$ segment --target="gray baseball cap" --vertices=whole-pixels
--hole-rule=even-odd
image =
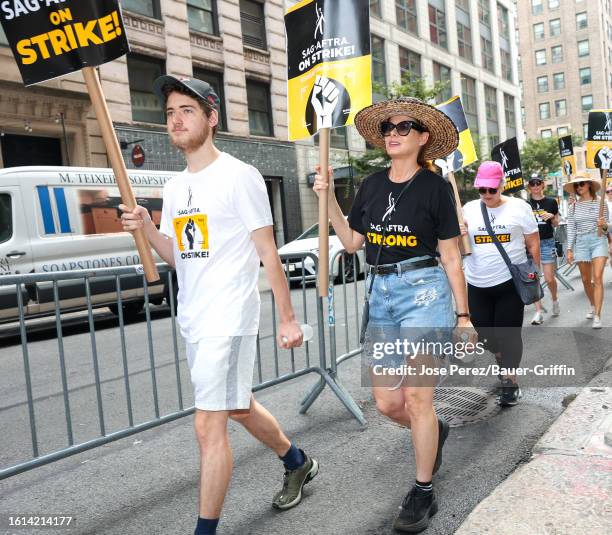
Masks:
[[[166,98],[163,91],[164,87],[168,85],[175,86],[181,86],[194,95],[194,97],[204,100],[217,110],[220,108],[220,99],[211,86],[206,82],[195,78],[177,77],[170,75],[164,75],[155,80],[153,88],[154,92],[158,97],[162,103],[165,103]]]

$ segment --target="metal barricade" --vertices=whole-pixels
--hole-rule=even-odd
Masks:
[[[140,266],[81,271],[4,276],[0,278],[0,287],[15,287],[19,312],[17,336],[20,341],[20,354],[7,357],[5,348],[0,363],[0,414],[1,427],[12,429],[0,439],[0,480],[135,434],[192,414],[195,408],[185,399],[192,391],[182,345],[178,340],[174,294],[174,278],[169,267],[159,264],[160,274],[167,274],[169,314],[151,308],[149,288]],[[277,330],[274,298],[271,291],[269,304],[262,298],[262,316],[257,344],[255,392],[313,373],[319,376],[318,392],[328,385],[354,417],[365,423],[360,409],[335,377],[336,358],[329,369],[326,363],[325,318],[322,301],[314,286],[308,287],[309,274],[317,272],[317,256],[308,253],[300,255],[283,255],[281,259],[290,282],[300,282],[301,291],[291,297],[299,323],[316,323],[315,338],[300,348],[281,355],[276,344]],[[55,306],[54,335],[57,339],[57,352],[53,355],[29,332],[30,320],[26,319],[22,286],[31,286],[41,283],[52,283]],[[59,287],[64,281],[83,281],[87,301],[79,334],[64,335]],[[124,321],[121,285],[122,277],[141,275],[144,292],[145,336],[137,332],[142,323]],[[114,279],[118,316],[104,332],[100,327],[100,316],[92,303],[91,283],[101,279]],[[27,424],[22,426],[24,418],[16,417],[20,410],[27,411]],[[20,462],[13,460],[24,458],[24,447],[31,450],[27,460]],[[304,403],[300,412],[304,413],[316,397],[309,404]],[[335,342],[330,346],[335,356]]]
[[[362,309],[365,292],[366,270],[365,258],[363,252],[349,255],[344,249],[335,254],[330,263],[330,279],[329,283],[327,324],[329,333],[330,347],[330,365],[329,374],[339,388],[343,389],[338,379],[337,368],[339,364],[362,353],[362,348],[359,342]],[[302,408],[300,412],[305,413],[325,387],[325,383],[321,378],[314,386],[302,402]],[[361,424],[365,425],[366,421],[359,406],[349,397],[353,407],[351,411]],[[337,267],[338,275],[334,276],[335,266],[345,266],[349,258],[352,269],[352,274],[344,269]],[[341,314],[336,314],[338,308]]]

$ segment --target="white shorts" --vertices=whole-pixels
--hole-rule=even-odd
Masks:
[[[256,335],[239,336],[207,337],[196,343],[186,343],[187,357],[192,382],[195,392],[195,408],[207,411],[227,411],[248,409],[250,406],[257,337]]]

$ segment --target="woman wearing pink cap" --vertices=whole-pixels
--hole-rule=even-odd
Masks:
[[[526,248],[536,265],[540,265],[540,248],[538,226],[529,205],[521,199],[503,196],[502,192],[505,182],[502,166],[498,162],[487,161],[482,163],[478,170],[475,183],[481,199],[468,202],[463,208],[465,223],[461,233],[469,234],[473,253],[464,260],[465,275],[468,283],[468,301],[473,323],[481,340],[487,340],[488,349],[495,354],[499,364],[508,371],[519,366],[523,350],[521,331],[524,313],[524,305],[514,285],[509,269],[487,230],[481,206],[484,202],[493,233],[508,255],[513,264],[519,264],[527,261]],[[498,401],[501,406],[515,406],[522,395],[513,372],[501,376],[502,385]]]

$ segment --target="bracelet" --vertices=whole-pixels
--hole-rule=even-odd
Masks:
[[[469,312],[463,313],[459,313],[455,312],[455,314],[457,318],[464,317],[470,318],[471,316]]]

